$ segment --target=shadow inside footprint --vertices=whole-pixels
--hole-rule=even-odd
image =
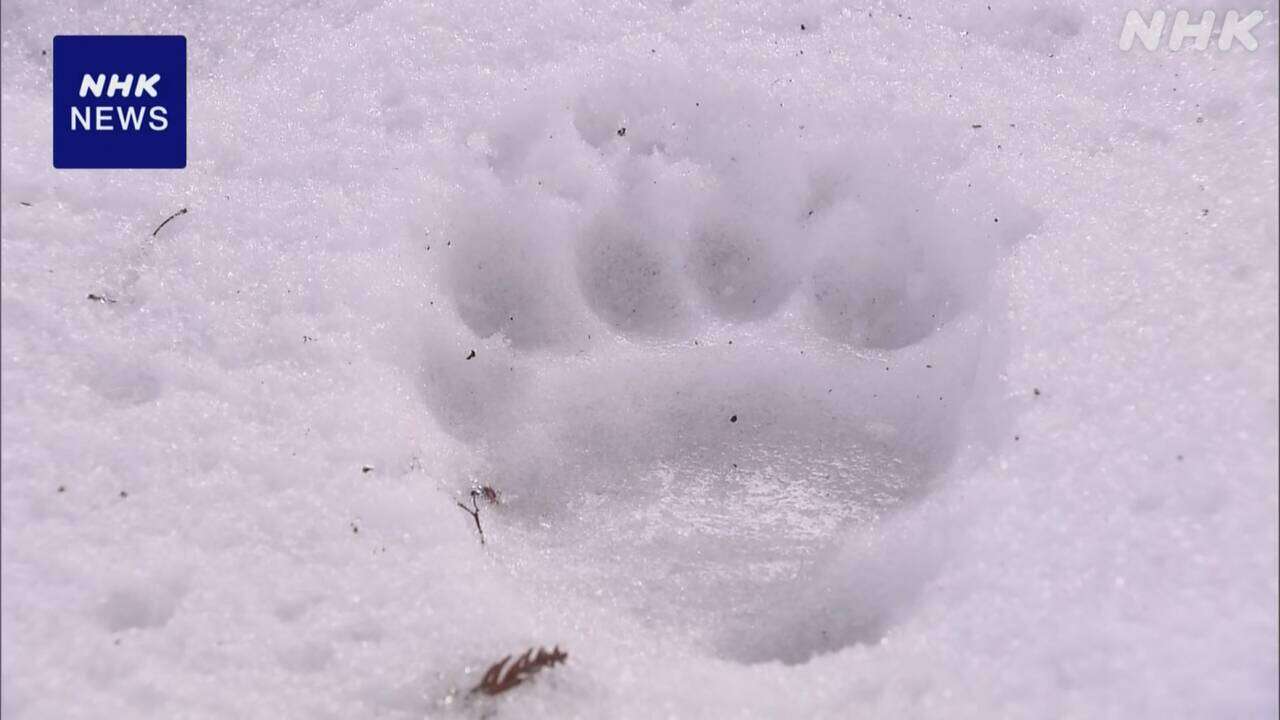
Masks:
[[[683,288],[677,277],[679,265],[662,238],[647,237],[646,232],[607,215],[597,219],[585,230],[578,254],[578,274],[583,299],[596,315],[617,331],[647,335],[668,335],[686,322],[687,314]]]

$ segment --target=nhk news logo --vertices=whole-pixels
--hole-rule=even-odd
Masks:
[[[184,168],[186,164],[186,39],[182,36],[56,36],[53,45],[53,163],[56,168]]]

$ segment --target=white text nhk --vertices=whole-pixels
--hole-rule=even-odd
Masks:
[[[72,107],[71,127],[73,131],[82,129],[102,131],[125,130],[141,130],[145,121],[147,128],[158,133],[168,128],[167,109],[162,106],[137,106],[87,105]],[[112,74],[109,80],[105,74],[84,74],[78,96],[82,98],[91,95],[96,98],[105,97],[142,97],[146,95],[152,98],[158,97],[155,87],[162,77],[158,73],[149,75],[141,74],[137,76]]]
[[[1140,39],[1143,46],[1149,51],[1156,51],[1164,34],[1168,15],[1164,10],[1156,10],[1148,23],[1137,10],[1130,10],[1126,16],[1119,42],[1120,50],[1131,51],[1135,38]],[[1209,10],[1203,11],[1199,23],[1191,23],[1189,11],[1181,10],[1174,14],[1174,20],[1168,39],[1168,48],[1172,51],[1179,51],[1186,40],[1191,39],[1196,50],[1204,50],[1208,48],[1215,29],[1216,12]],[[1255,10],[1242,17],[1236,10],[1230,10],[1223,16],[1216,45],[1219,50],[1228,51],[1237,42],[1250,52],[1255,51],[1260,45],[1251,32],[1263,19],[1263,12]]]

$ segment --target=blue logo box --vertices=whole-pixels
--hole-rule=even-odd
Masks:
[[[184,168],[186,164],[186,38],[182,36],[65,36],[53,39],[53,166],[60,169],[85,168],[107,169]]]

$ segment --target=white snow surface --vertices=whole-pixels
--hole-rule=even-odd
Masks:
[[[1263,718],[1277,715],[1277,4],[1265,2],[1258,51],[1117,49],[1126,7],[1104,2],[789,3],[343,0],[338,2],[3,2],[2,21],[3,479],[2,715],[6,718],[830,717],[835,718]],[[189,166],[183,171],[56,171],[51,167],[51,37],[79,33],[182,33],[189,39]],[[559,644],[570,660],[496,699],[468,694],[490,663],[531,646]],[[486,545],[457,503],[481,485],[497,489],[498,503],[479,502]]]

